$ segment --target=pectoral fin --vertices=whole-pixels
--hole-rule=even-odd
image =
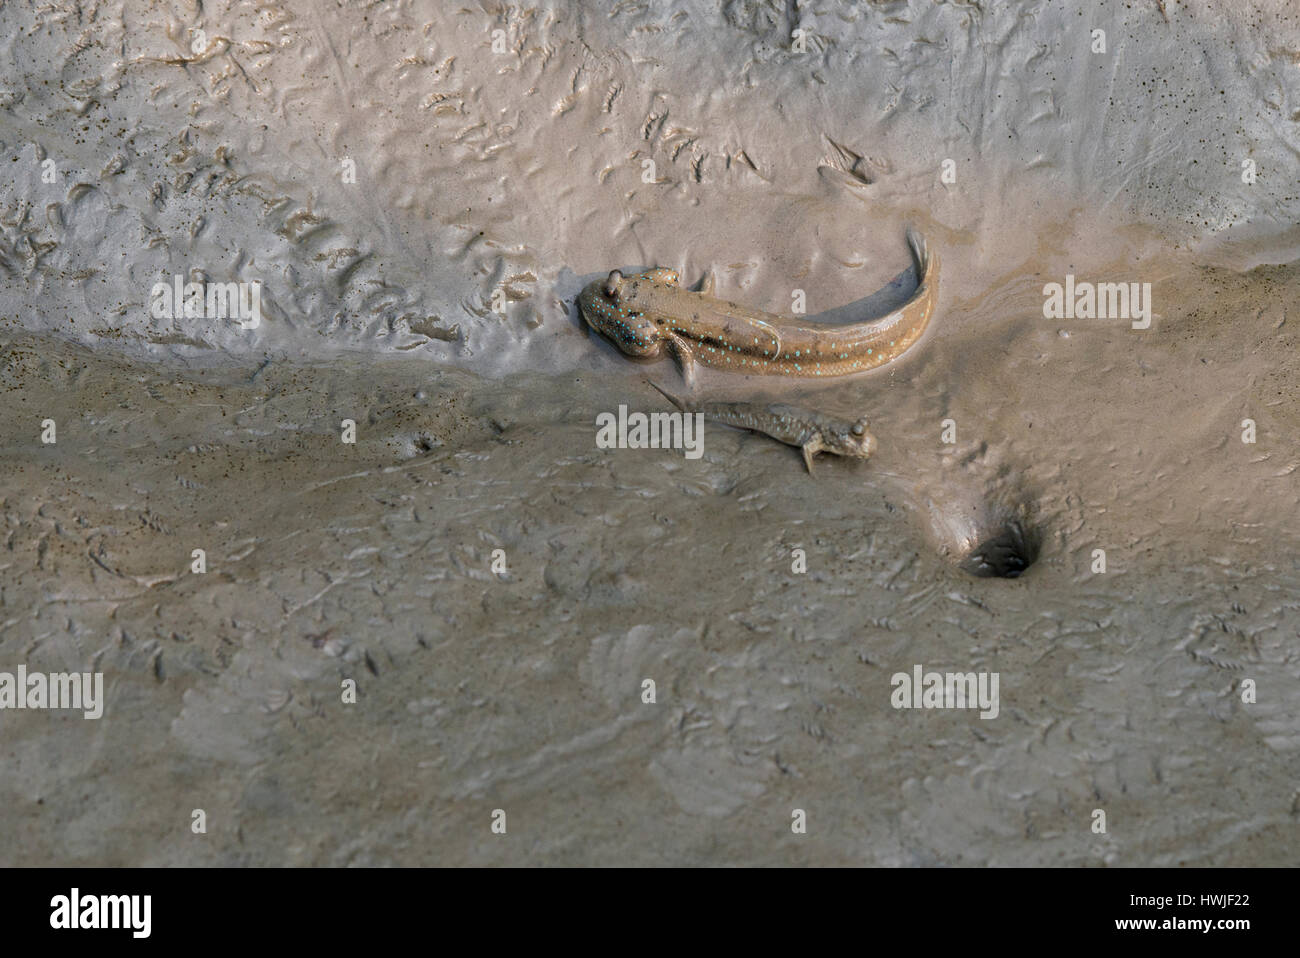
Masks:
[[[820,435],[811,439],[802,446],[801,449],[806,467],[809,474],[813,475],[813,458],[816,454],[824,449]]]
[[[689,340],[672,332],[665,332],[684,378],[688,386],[693,389],[695,384],[695,361]]]

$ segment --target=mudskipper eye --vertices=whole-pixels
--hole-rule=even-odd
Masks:
[[[614,270],[609,275],[603,289],[606,296],[612,299],[616,298],[619,284],[623,277],[620,271]]]
[[[854,436],[862,436],[865,432],[865,426],[863,422],[859,421],[851,427],[851,431]]]

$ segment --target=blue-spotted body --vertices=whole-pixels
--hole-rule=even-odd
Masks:
[[[819,451],[864,460],[875,452],[876,440],[868,430],[869,421],[866,417],[851,422],[785,404],[763,404],[743,402],[688,402],[673,395],[652,382],[650,384],[685,413],[702,413],[708,419],[737,427],[763,433],[781,442],[801,449],[808,473],[813,473],[813,458]]]
[[[659,267],[625,277],[616,269],[605,279],[590,283],[579,296],[579,309],[589,326],[611,339],[626,355],[642,358],[659,358],[666,348],[676,357],[688,382],[694,382],[694,363],[742,373],[816,377],[840,376],[872,369],[897,358],[920,338],[930,319],[937,296],[939,260],[919,234],[907,232],[919,279],[918,288],[907,302],[888,315],[862,323],[838,325],[796,321],[712,297],[712,275],[706,276],[702,289],[694,292],[682,288],[676,271]]]

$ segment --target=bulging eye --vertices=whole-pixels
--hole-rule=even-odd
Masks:
[[[621,271],[615,270],[609,274],[603,290],[606,296],[612,299],[616,298],[618,290],[618,285],[622,278]]]
[[[865,433],[865,425],[859,421],[852,426],[851,429],[852,435],[860,437]]]

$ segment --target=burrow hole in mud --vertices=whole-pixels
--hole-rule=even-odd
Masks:
[[[960,568],[972,575],[979,577],[1017,578],[1029,569],[1039,557],[1040,540],[1037,532],[1015,519],[990,531],[973,546],[959,562]]]

